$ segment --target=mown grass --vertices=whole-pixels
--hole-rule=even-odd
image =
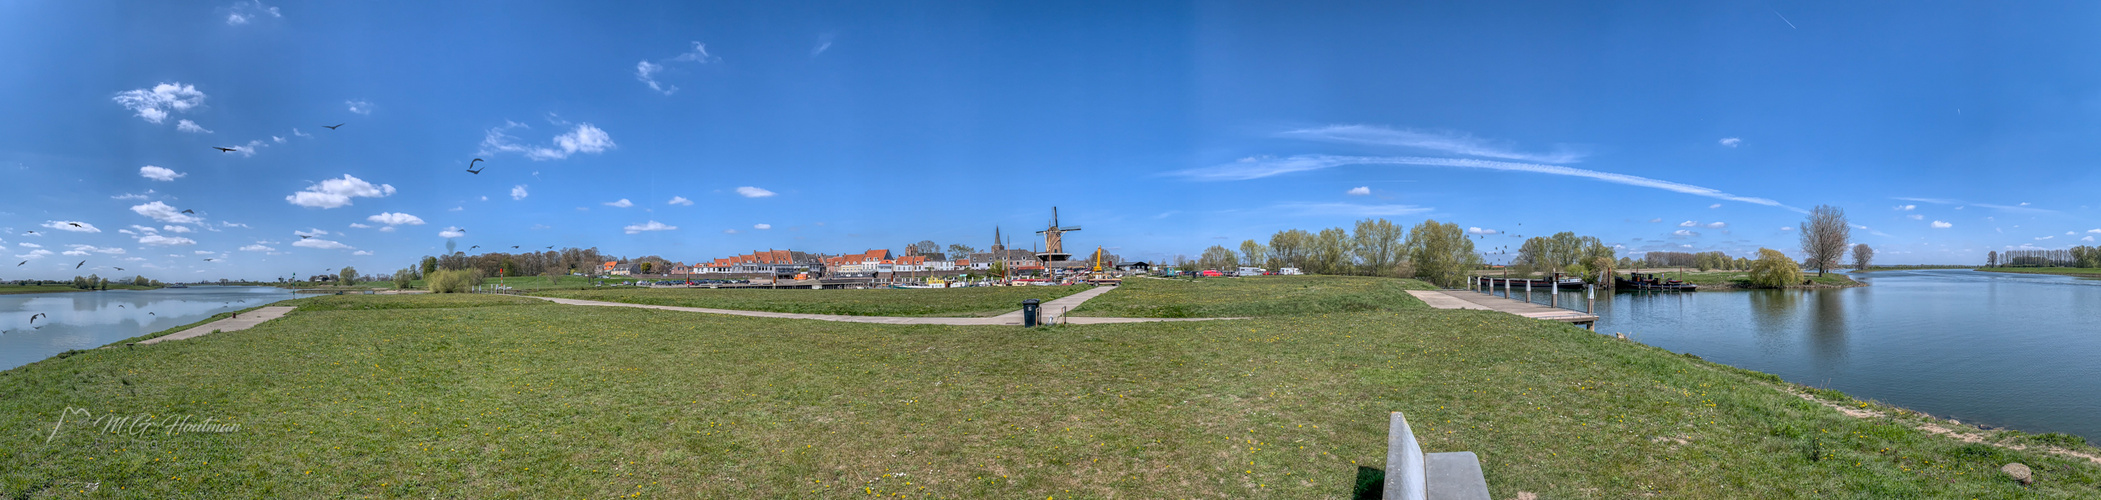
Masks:
[[[1778,390],[1777,377],[1721,366],[1561,325],[1489,312],[1409,308],[1206,322],[1068,326],[1043,328],[908,326],[802,321],[517,302],[508,296],[321,296],[318,305],[251,329],[126,350],[96,350],[0,372],[0,491],[0,498],[76,496],[94,482],[102,495],[136,497],[615,497],[794,498],[862,496],[929,498],[1336,498],[1350,494],[1360,466],[1383,467],[1387,411],[1405,410],[1429,452],[1467,450],[1479,453],[1494,497],[1587,498],[2077,498],[2094,496],[2101,474],[2091,463],[1927,435],[1904,418],[1856,419]],[[104,414],[208,417],[242,426],[227,434],[112,434],[84,425],[51,430],[67,406]],[[1995,471],[2013,460],[2033,466],[2040,481],[2025,488]],[[356,307],[360,301],[400,305],[423,299],[460,307]]]
[[[1024,299],[1038,299],[1045,302],[1091,288],[1084,286],[1031,286],[1027,287],[982,287],[935,289],[810,290],[806,289],[720,289],[686,288],[655,289],[637,288],[543,291],[534,294],[543,296],[641,304],[814,314],[924,317],[933,316],[988,317],[1019,310]]]
[[[1987,268],[1976,268],[1977,271],[2009,273],[2065,275],[2079,277],[2101,277],[2101,268],[2077,268],[2055,267],[1991,267]]]
[[[1407,290],[1427,290],[1436,288],[1417,280],[1347,276],[1262,276],[1264,277],[1175,279],[1127,278],[1117,291],[1092,299],[1070,313],[1075,316],[1151,317],[1160,318],[1281,316],[1364,311],[1421,309],[1427,307],[1408,294]]]
[[[82,292],[98,291],[75,288],[70,285],[51,284],[45,285],[10,285],[0,284],[0,295],[13,294]],[[110,284],[108,290],[149,290],[161,288],[153,286],[144,286],[125,284]]]

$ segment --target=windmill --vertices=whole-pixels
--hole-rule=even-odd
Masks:
[[[1069,260],[1070,254],[1062,252],[1062,233],[1069,231],[1078,231],[1082,228],[1078,226],[1064,227],[1059,224],[1057,208],[1053,206],[1053,217],[1047,229],[1035,232],[1044,235],[1044,251],[1037,254],[1038,259],[1045,262],[1062,261]]]

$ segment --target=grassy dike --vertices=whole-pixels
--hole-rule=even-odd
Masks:
[[[1428,310],[1403,294],[1388,294],[1384,310],[1290,312],[1236,321],[1068,326],[1046,328],[909,326],[782,320],[556,304],[510,296],[315,296],[287,317],[250,329],[135,349],[93,350],[0,373],[0,497],[72,497],[95,482],[104,496],[380,497],[1031,498],[1336,498],[1350,495],[1360,467],[1384,466],[1386,411],[1406,410],[1428,450],[1479,452],[1494,496],[1556,498],[2093,497],[2101,468],[2030,445],[2022,451],[1951,439],[1914,429],[1924,417],[1851,418],[1823,403],[1895,411],[1823,391],[1804,401],[1775,379],[1555,324],[1489,312]],[[67,406],[108,414],[204,418],[241,425],[230,433],[105,433],[76,421],[52,431]],[[2009,460],[2032,465],[2041,480],[2025,488],[1995,471]],[[1220,286],[1299,286],[1308,282],[1249,280]]]
[[[934,289],[831,289],[827,290],[783,289],[628,288],[542,291],[533,294],[542,296],[654,305],[813,314],[873,316],[909,316],[988,317],[1019,310],[1024,299],[1037,299],[1045,302],[1092,288],[1087,286],[1029,286],[1025,287],[981,287]]]
[[[2046,267],[2023,268],[2013,267],[1991,267],[1987,268],[1975,268],[1976,271],[1991,272],[2029,274],[2043,274],[2062,275],[2086,278],[2101,278],[2101,268],[2080,268]]]

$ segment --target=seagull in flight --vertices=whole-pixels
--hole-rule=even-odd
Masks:
[[[476,169],[475,164],[481,161],[486,161],[479,158],[474,158],[470,163],[470,165],[467,171],[472,174],[478,174],[481,170],[485,170],[485,166],[483,169]]]
[[[209,262],[215,260],[211,258],[207,258],[203,260]]]
[[[470,246],[470,250],[472,250],[478,248],[478,245],[472,245],[474,246]]]
[[[337,129],[339,127],[344,125],[344,123],[339,123],[339,124],[331,126],[324,126],[324,128],[327,128],[333,130]]]
[[[547,249],[551,249],[555,247],[551,245],[546,247]]]
[[[68,224],[73,227],[81,227],[83,226],[79,223],[75,222],[69,222]]]
[[[119,271],[123,271],[124,269],[120,267],[115,267],[114,269]]]
[[[85,261],[83,260],[78,264],[76,265],[76,269],[78,269],[82,266],[84,265]]]
[[[44,317],[48,318],[48,313],[38,313],[30,317],[29,321],[32,325],[38,317]]]
[[[194,210],[186,209],[181,212],[181,213],[188,214],[195,214]]]
[[[520,246],[515,245],[510,248],[517,249],[521,248],[520,247]]]
[[[312,237],[311,235],[298,235],[303,239],[308,239]]]
[[[235,152],[239,150],[236,148],[216,147],[216,146],[212,148],[228,153]]]
[[[25,260],[20,263],[19,262],[17,267],[21,267],[21,266],[26,264],[27,261]]]

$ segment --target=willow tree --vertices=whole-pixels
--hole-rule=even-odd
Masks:
[[[1363,219],[1355,224],[1355,231],[1351,238],[1351,243],[1356,259],[1362,266],[1367,274],[1375,276],[1396,276],[1405,257],[1406,231],[1403,226],[1383,219]]]
[[[1198,259],[1198,266],[1206,269],[1223,270],[1235,270],[1238,265],[1237,255],[1232,251],[1220,245],[1214,245],[1204,250]]]
[[[1268,252],[1267,247],[1252,239],[1242,241],[1239,247],[1241,254],[1241,265],[1250,266],[1257,266],[1262,265],[1267,259]]]
[[[1428,220],[1409,231],[1408,241],[1409,257],[1416,269],[1416,277],[1442,287],[1458,287],[1466,278],[1468,271],[1478,266],[1481,261],[1464,229],[1453,223],[1439,223],[1434,220]]]
[[[1314,235],[1303,230],[1293,229],[1275,233],[1271,238],[1269,246],[1269,261],[1272,268],[1294,267],[1299,268],[1304,268],[1307,248]]]

